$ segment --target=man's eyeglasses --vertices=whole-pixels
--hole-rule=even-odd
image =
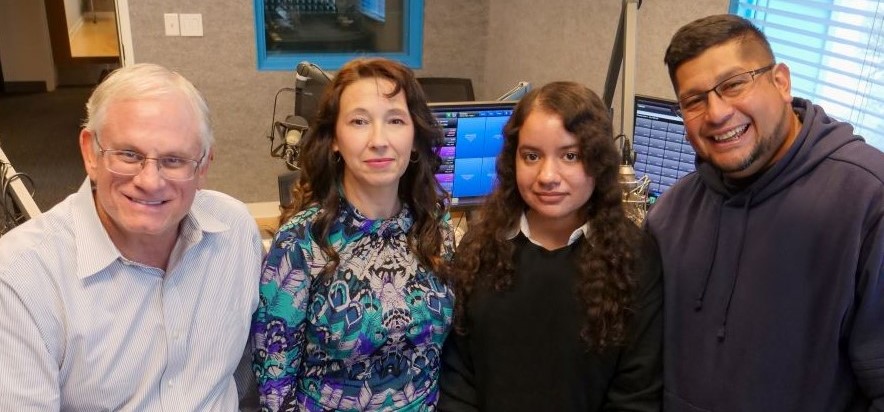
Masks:
[[[141,172],[147,160],[155,160],[160,175],[167,180],[184,181],[192,179],[205,156],[205,152],[198,160],[171,156],[166,156],[157,158],[145,156],[144,154],[130,150],[122,150],[104,149],[101,145],[96,132],[96,143],[103,158],[106,169],[115,174],[127,176],[135,176]]]
[[[675,108],[675,112],[686,121],[697,117],[703,114],[707,111],[708,105],[709,93],[714,92],[723,100],[729,102],[739,97],[749,90],[755,78],[769,71],[775,67],[775,63],[758,69],[737,74],[722,81],[710,89],[684,98],[679,101],[678,107]]]

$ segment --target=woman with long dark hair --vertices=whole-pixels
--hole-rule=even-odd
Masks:
[[[505,142],[497,161],[498,183],[459,246],[451,267],[457,295],[455,320],[456,330],[449,338],[443,359],[441,411],[543,411],[659,410],[661,391],[662,290],[659,257],[653,242],[625,215],[618,175],[620,159],[613,141],[611,122],[607,110],[594,92],[574,82],[554,82],[532,91],[520,101],[504,129]]]
[[[302,142],[300,178],[293,192],[294,205],[282,215],[282,223],[264,263],[260,289],[261,301],[253,319],[254,359],[262,407],[268,410],[431,410],[437,402],[441,347],[451,325],[453,294],[436,275],[453,250],[453,238],[439,185],[433,175],[441,160],[433,148],[441,142],[441,133],[412,72],[401,64],[385,59],[358,59],[345,64],[323,94],[314,134]]]

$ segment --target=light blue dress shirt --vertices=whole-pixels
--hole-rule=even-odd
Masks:
[[[98,219],[88,179],[79,190],[55,207],[0,238],[0,375],[0,411],[95,411],[118,410],[157,411],[236,411],[238,399],[233,373],[243,353],[252,313],[257,306],[262,247],[256,224],[242,203],[221,193],[201,189],[196,195],[190,212],[184,219],[167,271],[126,260],[111,241]]]

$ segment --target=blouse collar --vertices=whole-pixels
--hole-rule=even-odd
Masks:
[[[530,241],[534,244],[541,247],[543,246],[531,237],[530,230],[525,212],[523,211],[520,217],[519,224],[517,227],[512,228],[510,232],[507,234],[506,239],[511,240],[521,233]],[[567,244],[571,245],[575,242],[582,236],[589,238],[590,226],[588,221],[574,230],[570,236]]]

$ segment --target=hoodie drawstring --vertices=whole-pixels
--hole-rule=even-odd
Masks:
[[[694,312],[702,311],[705,295],[707,291],[715,261],[717,254],[718,241],[720,233],[721,216],[723,212],[723,207],[719,207],[719,213],[718,224],[714,225],[714,231],[712,241],[713,248],[712,253],[712,257],[709,262],[709,264],[705,272],[706,274],[701,288],[694,301]]]
[[[737,254],[736,265],[731,283],[722,318],[721,323],[717,332],[716,336],[719,342],[724,341],[726,336],[726,328],[730,309],[737,282],[740,272],[741,255],[744,247],[744,239],[748,224],[748,213],[752,198],[754,193],[749,192],[747,197],[743,205],[743,210],[742,227],[739,233],[738,247]]]
[[[742,206],[743,215],[742,222],[742,227],[739,233],[739,238],[736,243],[738,246],[736,264],[726,300],[724,309],[719,327],[716,332],[716,337],[719,342],[725,341],[728,317],[740,270],[740,258],[744,245],[744,239],[748,224],[748,213],[753,195],[750,191]],[[711,279],[714,265],[715,265],[718,250],[721,222],[725,208],[723,205],[719,209],[719,215],[718,224],[714,226],[714,230],[712,241],[713,246],[712,257],[704,274],[706,274],[701,287],[694,300],[694,311],[700,311],[703,309],[704,301]]]

